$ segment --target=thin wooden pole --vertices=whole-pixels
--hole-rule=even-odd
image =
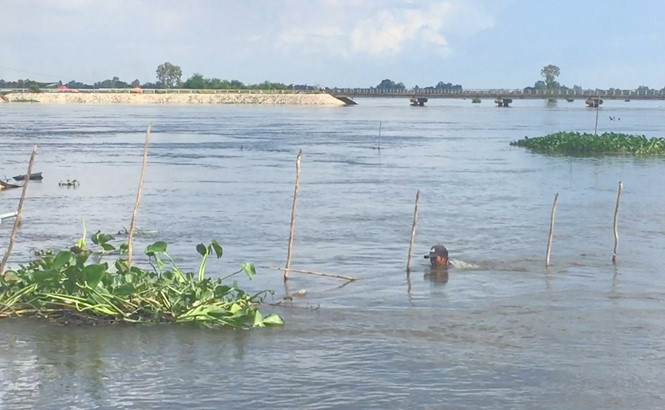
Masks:
[[[293,201],[292,206],[292,213],[291,217],[289,238],[287,254],[287,258],[284,270],[284,280],[288,280],[288,275],[290,268],[294,236],[295,221],[300,180],[300,176],[301,172],[300,167],[302,154],[302,150],[300,150],[297,156],[296,161],[296,180],[295,184]]]
[[[554,222],[559,193],[556,193],[554,199],[553,205],[551,213],[551,217],[547,248],[546,257],[546,262],[545,264],[547,268],[550,264],[550,260],[552,243],[553,240]]]
[[[410,270],[410,264],[412,257],[412,251],[415,238],[416,230],[418,215],[418,208],[420,196],[420,190],[418,190],[416,195],[414,212],[412,228],[411,233],[410,244],[408,252],[407,266],[406,267],[408,273]]]
[[[14,224],[10,238],[8,248],[0,264],[0,275],[4,272],[5,267],[7,263],[14,245],[15,237],[19,226],[21,222],[22,212],[25,198],[27,191],[27,187],[30,180],[30,176],[32,172],[32,168],[37,151],[37,146],[34,146],[31,155],[29,162],[27,174],[24,180],[22,192],[19,202],[17,212],[15,219]]]
[[[600,100],[600,96],[599,94],[598,99],[596,105],[596,113],[595,120],[594,135],[597,135],[597,129],[599,112]]]
[[[622,195],[623,186],[622,181],[619,181],[619,186],[618,190],[616,203],[614,217],[613,231],[614,235],[614,246],[612,260],[613,263],[616,264],[616,259],[618,247],[619,238],[618,231],[618,215],[621,193]]]
[[[149,124],[146,131],[144,151],[142,168],[138,190],[135,205],[133,211],[128,238],[128,251],[127,266],[131,268],[133,253],[133,238],[135,230],[135,223],[140,203],[147,165],[149,142],[152,124]]]
[[[380,152],[381,148],[381,134],[382,122],[380,121],[379,125],[378,142],[378,149]]]

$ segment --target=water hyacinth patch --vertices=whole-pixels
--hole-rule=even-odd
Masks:
[[[256,273],[253,263],[244,263],[238,271],[219,279],[205,278],[205,269],[208,257],[213,254],[220,258],[223,249],[214,239],[209,245],[199,244],[197,249],[203,258],[197,275],[180,270],[166,251],[166,242],[156,242],[145,249],[153,269],[147,270],[135,266],[129,267],[121,255],[111,264],[102,260],[111,254],[126,251],[126,243],[116,249],[110,242],[113,236],[98,232],[92,235],[93,250],[80,240],[70,249],[57,252],[40,252],[37,259],[15,270],[9,270],[0,276],[0,317],[41,317],[64,323],[199,323],[209,327],[225,326],[237,328],[259,327],[284,324],[277,314],[263,316],[258,307],[270,290],[248,295],[235,282],[226,285],[225,280],[241,272],[252,278]]]
[[[650,138],[644,136],[607,132],[600,135],[574,132],[559,132],[541,137],[531,138],[526,137],[520,140],[511,142],[509,145],[525,147],[535,152],[542,153],[560,154],[581,156],[616,155],[659,156],[665,156],[665,139],[656,137]]]

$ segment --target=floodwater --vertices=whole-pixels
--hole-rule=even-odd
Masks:
[[[86,231],[115,233],[129,227],[139,179],[146,127],[152,122],[149,162],[137,226],[158,233],[137,237],[137,250],[159,239],[169,242],[168,251],[184,270],[199,269],[195,244],[215,239],[224,246],[224,258],[208,262],[208,275],[220,276],[234,271],[246,260],[259,266],[255,280],[237,279],[248,290],[274,289],[267,301],[289,306],[263,306],[264,313],[278,312],[286,322],[283,327],[245,331],[203,329],[180,326],[129,327],[63,327],[32,320],[0,320],[0,407],[7,408],[489,408],[660,408],[665,406],[665,262],[665,160],[661,158],[575,158],[534,154],[508,143],[561,130],[593,132],[597,112],[578,102],[515,101],[510,108],[497,108],[490,102],[431,100],[426,107],[410,107],[406,99],[359,99],[356,107],[203,106],[51,106],[10,104],[0,105],[1,177],[25,173],[33,144],[40,147],[34,170],[44,172],[45,180],[30,183],[21,227],[9,266],[27,261],[34,249],[68,247]],[[665,102],[606,101],[598,113],[598,132],[615,131],[662,137],[665,133]],[[346,285],[338,279],[292,273],[286,290],[279,270],[286,261],[297,151],[303,150],[292,268],[354,277],[358,280]],[[451,257],[476,267],[450,270],[447,278],[430,274],[424,254],[439,241],[448,247]],[[410,276],[405,273],[417,190],[422,192]],[[624,183],[619,212],[617,265],[612,264],[614,214],[619,180]],[[554,194],[559,193],[550,268],[544,264]],[[21,190],[0,192],[0,213],[15,210]],[[0,224],[0,247],[6,247],[12,223]],[[81,182],[76,189],[58,186],[67,179]],[[302,294],[283,303],[286,292]]]

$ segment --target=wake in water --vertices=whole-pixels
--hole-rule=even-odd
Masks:
[[[469,262],[461,261],[463,260],[450,259],[449,262],[449,266],[453,267],[456,269],[467,270],[480,269],[480,266]]]

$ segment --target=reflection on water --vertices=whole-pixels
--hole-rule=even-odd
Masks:
[[[520,101],[507,111],[462,101],[432,101],[427,108],[412,109],[406,101],[365,99],[353,108],[289,107],[139,107],[2,105],[0,109],[0,158],[5,175],[24,174],[32,145],[41,147],[34,170],[45,172],[43,183],[30,185],[22,224],[10,265],[27,260],[32,249],[68,245],[82,234],[82,219],[90,231],[118,232],[129,223],[139,177],[146,125],[154,123],[149,163],[138,223],[140,229],[158,234],[136,238],[138,248],[162,239],[183,269],[197,270],[196,243],[217,239],[224,247],[224,258],[207,266],[212,275],[225,275],[247,260],[269,267],[284,266],[297,151],[304,150],[292,268],[349,276],[359,279],[343,287],[338,279],[292,274],[286,292],[280,271],[261,268],[255,281],[240,283],[249,290],[275,289],[274,303],[304,289],[288,306],[265,306],[285,316],[285,328],[242,332],[179,327],[59,327],[32,321],[0,320],[0,403],[8,408],[185,408],[274,408],[279,407],[312,408],[443,408],[663,408],[662,379],[665,332],[662,250],[665,245],[665,164],[662,159],[549,157],[509,146],[509,141],[559,130],[589,131],[595,114],[574,103],[548,106],[543,101]],[[599,122],[599,129],[662,137],[663,108],[654,103],[606,102],[605,115],[622,117],[622,122]],[[426,260],[414,256],[410,274],[404,273],[413,213],[413,195],[419,188],[422,194],[414,255],[426,254],[431,243],[443,241],[454,259],[473,266],[452,266],[445,275],[432,273]],[[613,215],[618,180],[625,182],[619,218],[620,243],[617,266],[611,264]],[[544,266],[552,197],[560,194],[550,267]],[[0,192],[0,213],[15,209],[20,192]],[[58,180],[79,179],[77,190],[58,187]],[[7,238],[12,224],[1,224],[0,236]],[[381,122],[381,150],[376,149]]]
[[[425,279],[428,279],[433,282],[438,283],[444,284],[448,282],[449,277],[447,268],[432,268],[429,272],[424,275]]]

